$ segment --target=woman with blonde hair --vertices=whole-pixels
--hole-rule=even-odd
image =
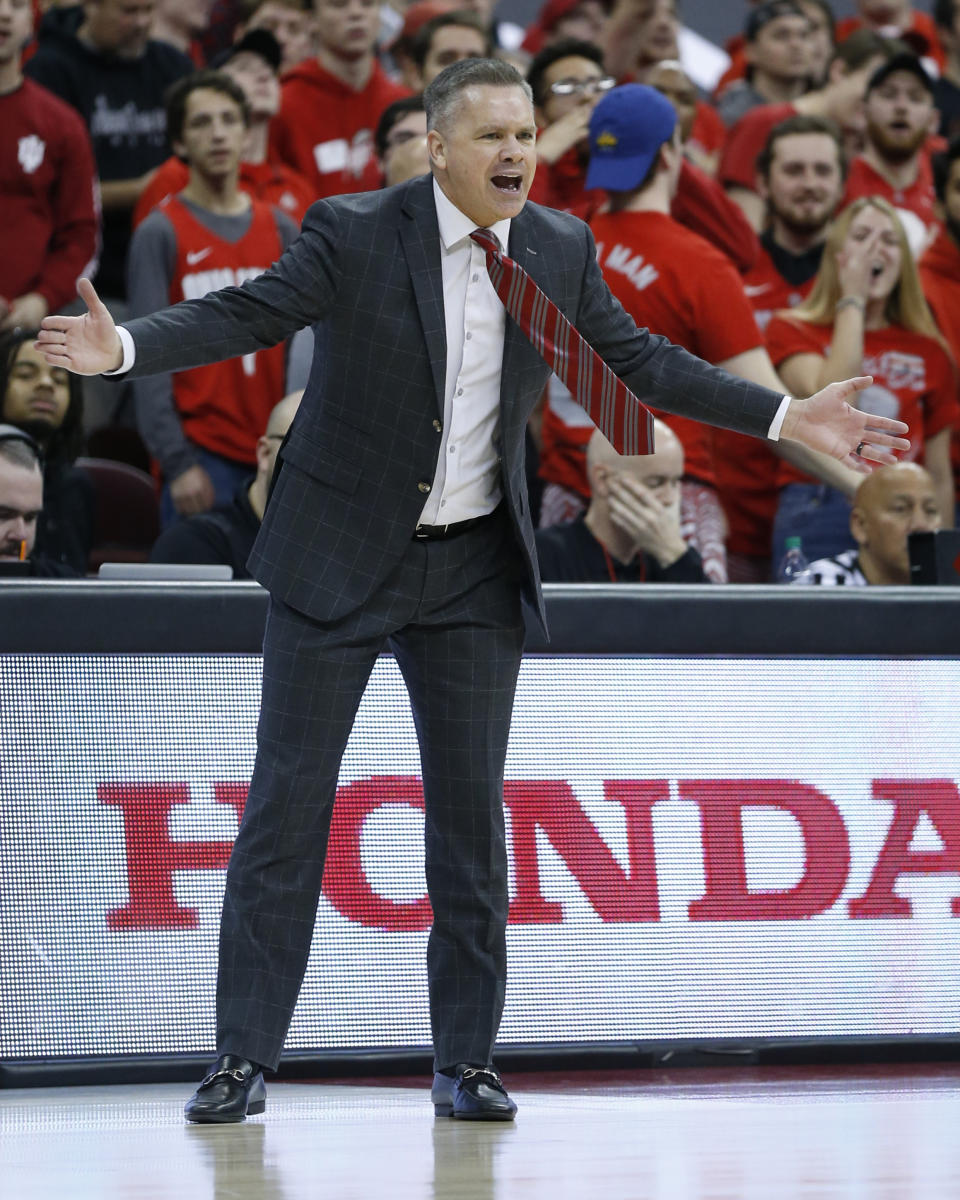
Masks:
[[[911,448],[907,457],[924,465],[933,477],[944,528],[954,524],[954,492],[950,459],[950,431],[959,418],[953,362],[924,297],[912,253],[896,210],[879,196],[855,200],[834,222],[825,246],[821,267],[809,297],[801,305],[775,315],[767,326],[766,339],[771,358],[787,388],[796,395],[809,395],[829,382],[855,375],[873,375],[874,385],[855,398],[864,409],[908,423]],[[800,536],[807,559],[829,558],[854,545],[849,528],[849,498],[782,463],[779,475],[780,498],[773,534],[773,561],[779,563],[787,536]]]

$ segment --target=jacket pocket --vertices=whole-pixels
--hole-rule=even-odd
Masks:
[[[280,450],[280,457],[284,463],[291,464],[315,480],[328,485],[346,494],[355,492],[359,482],[360,473],[356,464],[350,462],[326,448],[301,436],[286,441]]]

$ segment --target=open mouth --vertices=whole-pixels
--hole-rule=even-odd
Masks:
[[[876,263],[871,268],[871,277],[875,279],[881,276],[884,272],[885,268],[884,264]]]
[[[497,190],[506,194],[519,194],[522,183],[522,178],[518,175],[497,175],[492,178],[491,182]]]

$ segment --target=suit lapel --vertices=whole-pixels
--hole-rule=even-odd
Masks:
[[[400,236],[422,325],[435,386],[439,411],[442,416],[446,369],[446,334],[438,223],[432,189],[432,178],[428,177],[412,184],[403,205],[404,219],[401,224]]]
[[[543,282],[546,264],[541,262],[537,252],[535,224],[525,209],[511,223],[509,243],[507,254],[525,270],[549,296],[549,286]],[[524,363],[543,361],[527,337],[509,314],[506,319],[500,401],[503,413],[505,400],[511,393],[506,387]]]

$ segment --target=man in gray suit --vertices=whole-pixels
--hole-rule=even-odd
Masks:
[[[275,486],[251,560],[252,573],[270,592],[256,766],[226,880],[217,993],[218,1062],[185,1109],[191,1122],[236,1121],[265,1107],[262,1067],[276,1068],[307,962],[340,761],[368,675],[385,645],[394,651],[410,694],[420,746],[426,810],[426,873],[434,920],[427,952],[436,1073],[432,1094],[436,1113],[469,1119],[512,1119],[516,1109],[490,1065],[504,998],[507,871],[502,804],[503,767],[523,639],[522,594],[544,616],[524,479],[524,429],[550,369],[498,300],[471,232],[489,228],[625,382],[664,409],[759,436],[788,436],[845,461],[891,461],[905,426],[860,413],[844,401],[870,380],[832,385],[809,400],[791,400],[728,375],[635,326],[603,284],[588,228],[575,218],[525,203],[534,168],[536,131],[529,89],[510,65],[471,59],[444,70],[425,93],[432,175],[376,193],[323,199],[309,210],[299,240],[260,278],[116,328],[86,281],[80,289],[90,311],[81,318],[49,317],[38,340],[51,362],[84,373],[125,370],[138,375],[189,367],[269,346],[312,324],[316,349],[310,381],[281,455]]]

